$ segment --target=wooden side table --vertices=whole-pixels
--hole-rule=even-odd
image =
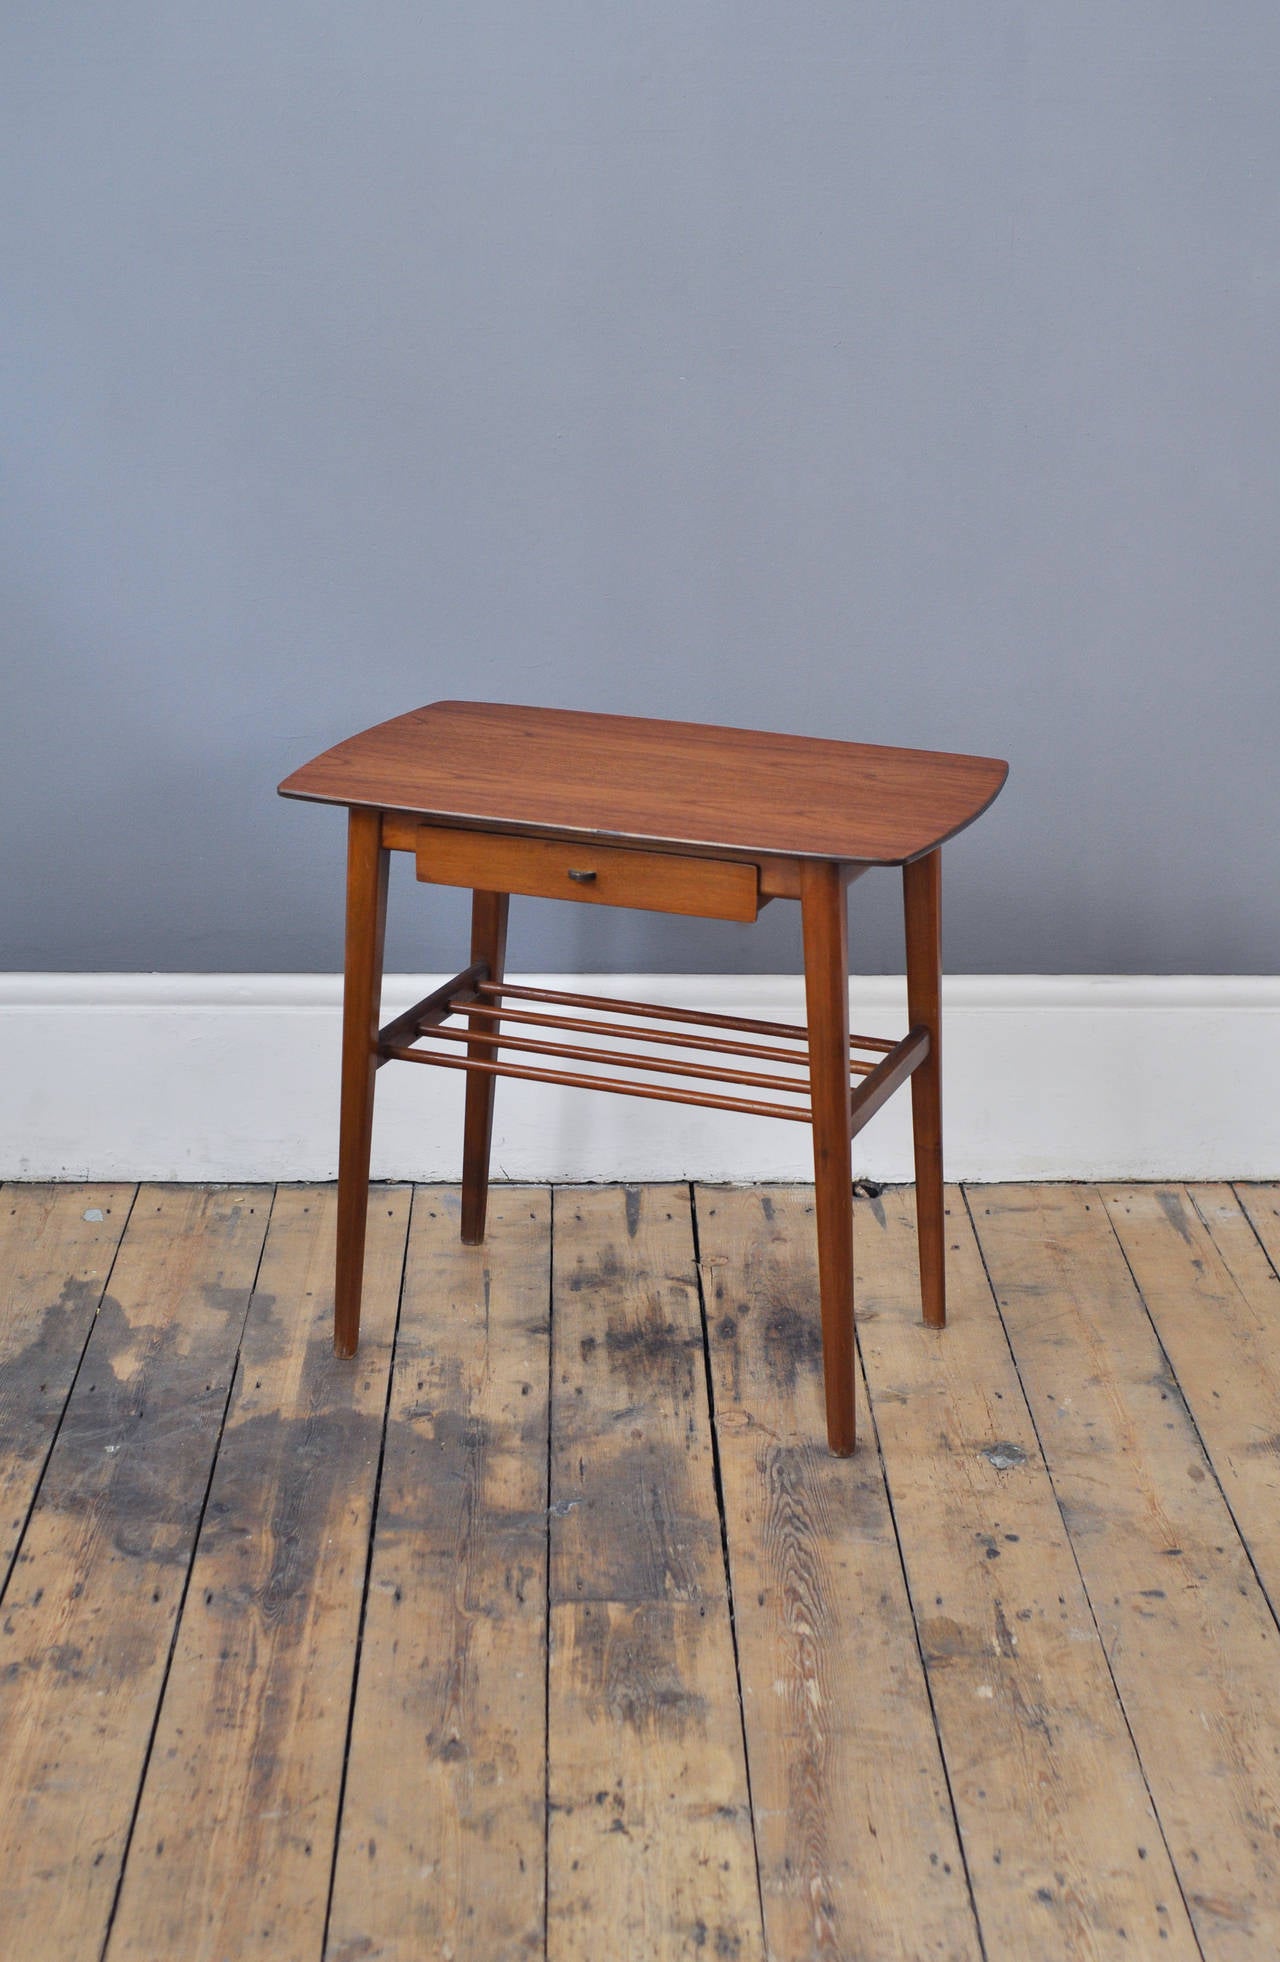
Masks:
[[[851,1138],[898,1087],[911,1078],[922,1306],[929,1327],[945,1325],[940,1069],[940,847],[990,805],[1007,776],[1007,764],[989,759],[636,718],[466,702],[437,702],[344,740],[284,780],[280,794],[348,806],[349,827],[335,1324],[336,1354],[351,1357],[358,1341],[375,1071],[392,1058],[467,1071],[463,1151],[462,1240],[483,1240],[495,1077],[513,1076],[802,1121],[812,1124],[827,1429],[831,1451],[847,1455],[855,1445]],[[774,898],[801,902],[807,1027],[503,985],[509,895],[515,893],[750,922]],[[453,979],[382,1028],[379,1019],[389,853],[413,852],[419,879],[473,890],[470,963]],[[910,1028],[896,1043],[849,1034],[847,886],[872,865],[903,867]]]

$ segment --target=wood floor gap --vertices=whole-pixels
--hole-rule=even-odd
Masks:
[[[19,1560],[30,1522],[38,1503],[46,1472],[58,1440],[67,1408],[75,1387],[102,1303],[109,1293],[111,1280],[140,1188],[136,1183],[130,1187],[125,1216],[94,1304],[93,1311],[86,1324],[77,1359],[68,1380],[58,1413],[42,1455],[20,1526],[0,1580],[0,1606],[2,1606],[14,1571]],[[14,1188],[11,1184],[3,1188],[7,1196]]]
[[[1029,1424],[1035,1437],[1064,1529],[1084,1599],[1087,1603],[1099,1648],[1128,1737],[1151,1804],[1154,1820],[1176,1881],[1183,1907],[1198,1952],[1204,1962],[1204,1950],[1197,1934],[1184,1879],[1175,1860],[1113,1664],[1099,1621],[1096,1607],[1078,1555],[1067,1512],[1060,1495],[1044,1445],[1044,1441],[1030,1396],[1027,1392],[1016,1348],[1010,1335],[973,1210],[973,1188],[960,1187],[991,1296],[992,1304],[1008,1347],[1011,1362],[1018,1379]]]
[[[904,1586],[911,1608],[914,1638],[937,1745],[939,1763],[954,1826],[975,1933],[983,1962],[989,1962],[988,1949],[980,1916],[943,1734],[934,1693],[934,1687],[921,1636],[922,1617],[911,1582],[892,1487],[881,1442],[874,1400],[862,1350],[861,1335],[855,1330],[855,1348],[872,1439],[884,1479],[886,1501]]]
[[[548,1911],[550,1884],[550,1780],[551,1644],[551,1529],[553,1438],[552,1427],[556,1325],[554,1310],[555,1238],[556,1230],[556,1193],[553,1187],[550,1193],[547,1271],[546,1278],[547,1332],[546,1402],[547,1413],[544,1494],[543,1717],[543,1788],[542,1955],[547,1962],[550,1936]]]
[[[697,1294],[703,1341],[703,1358],[710,1424],[713,1480],[721,1537],[721,1548],[733,1655],[734,1673],[751,1827],[762,1942],[768,1949],[755,1803],[752,1786],[751,1763],[728,1536],[728,1525],[721,1462],[711,1350],[710,1321],[701,1251],[695,1185],[689,1181],[688,1188]]]
[[[235,1351],[227,1377],[226,1391],[190,1547],[188,1562],[172,1624],[167,1653],[119,1863],[119,1868],[102,1938],[99,1962],[107,1956],[126,1874],[136,1826],[179,1637],[209,1499],[217,1469],[219,1453],[235,1388],[244,1330],[258,1285],[278,1188],[271,1187],[252,1282],[247,1289]]]
[[[1280,1280],[1280,1264],[1268,1248],[1245,1200],[1244,1193],[1252,1182],[1238,1180],[1229,1184],[1229,1188],[1246,1221],[1264,1259],[1279,1282]]]
[[[409,1234],[406,1230],[401,1258],[377,1463],[374,1479],[368,1542],[366,1549],[357,1636],[352,1661],[350,1693],[337,1800],[320,1956],[327,1956],[348,1775],[375,1544],[389,1419],[404,1297],[405,1276],[409,1254]]]
[[[621,1962],[680,1962],[692,1952],[898,1962],[908,1953],[985,1962],[1074,1954],[1230,1962],[1280,1951],[1280,1852],[1266,1830],[1280,1705],[1275,1679],[1280,1472],[1280,1184],[952,1187],[950,1328],[920,1327],[910,1188],[857,1201],[859,1449],[846,1461],[825,1451],[811,1187],[494,1187],[485,1249],[461,1247],[455,1187],[375,1187],[363,1366],[330,1359],[332,1189],[124,1187],[104,1222],[101,1188],[22,1189],[24,1255],[0,1246],[14,1339],[0,1355],[0,1521],[14,1538],[0,1621],[0,1952],[50,1962],[270,1953],[309,1962],[609,1954]],[[6,1415],[48,1383],[26,1432]]]
[[[1170,1381],[1174,1385],[1182,1409],[1204,1457],[1204,1463],[1233,1526],[1276,1630],[1280,1635],[1280,1599],[1273,1598],[1273,1591],[1260,1569],[1248,1536],[1244,1531],[1203,1434],[1192,1404],[1182,1387],[1156,1318],[1135,1270],[1127,1249],[1108,1208],[1099,1196],[1099,1205],[1151,1329]],[[1193,1194],[1188,1186],[1176,1181],[1178,1189],[1197,1213]],[[1214,1238],[1211,1223],[1200,1215],[1210,1239]]]

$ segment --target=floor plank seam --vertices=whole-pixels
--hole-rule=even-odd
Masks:
[[[1280,1612],[1258,1566],[1253,1550],[1236,1514],[1190,1403],[1183,1390],[1152,1310],[1108,1209],[1104,1204],[1102,1209],[1138,1299],[1150,1326],[1169,1379],[1175,1384],[1182,1408],[1231,1523],[1274,1625],[1280,1634]],[[1216,1244],[1210,1223],[1199,1209],[1189,1188],[1184,1183],[1180,1188],[1191,1206],[1194,1216],[1200,1219],[1216,1249]]]
[[[761,1948],[759,1958],[1034,1958],[1171,1954],[1190,1962],[1280,1953],[1272,1795],[1280,1546],[1274,1519],[1280,1420],[1272,1335],[1280,1318],[1280,1182],[1166,1180],[951,1183],[945,1244],[956,1313],[950,1355],[919,1327],[912,1188],[856,1208],[860,1470],[851,1481],[825,1452],[809,1186],[578,1181],[503,1207],[481,1265],[457,1240],[456,1185],[379,1182],[395,1212],[376,1218],[377,1372],[330,1362],[331,1200],[309,1221],[311,1183],[82,1184],[69,1195],[37,1190],[4,1225],[15,1317],[0,1412],[31,1411],[0,1453],[12,1554],[0,1567],[4,1882],[0,1953],[96,1962],[163,1954],[456,1955],[459,1962],[599,1952],[619,1962]],[[464,1523],[426,1542],[421,1473],[438,1463]],[[401,1621],[402,1563],[416,1592]]]
[[[244,1333],[261,1274],[275,1204],[276,1188],[272,1185],[252,1280],[246,1292],[244,1310],[228,1377],[226,1394],[190,1547],[164,1665],[134,1795],[128,1824],[122,1843],[118,1870],[98,1960],[104,1962],[109,1950],[142,1801],[181,1629],[212,1487],[239,1372]]]
[[[1013,1343],[1000,1306],[999,1297],[973,1210],[968,1187],[960,1188],[997,1318],[1004,1336],[1029,1423],[1057,1510],[1111,1687],[1151,1809],[1151,1813],[1179,1893],[1191,1938],[1203,1962],[1204,1953],[1185,1885],[1166,1832],[1112,1662],[1112,1658],[1101,1632],[1093,1597],[1086,1580],[1041,1433]]]
[[[719,1526],[743,1755],[744,1770],[761,1929],[762,1951],[767,1960],[770,1950],[765,1913],[754,1800],[752,1790],[751,1767],[728,1534],[728,1525],[720,1456],[714,1381],[710,1349],[710,1321],[702,1266],[695,1186],[691,1180],[687,1186],[693,1242],[695,1280],[701,1322],[712,1461],[713,1483]]]
[[[1244,1221],[1270,1272],[1280,1281],[1280,1269],[1263,1239],[1260,1231],[1241,1195],[1239,1188],[1245,1181],[1228,1181],[1228,1187]],[[1280,1600],[1273,1602],[1256,1566],[1254,1570],[1273,1615],[1280,1626]],[[1192,1195],[1192,1203],[1203,1222],[1211,1240],[1217,1245],[1211,1223],[1200,1210]]]
[[[547,1962],[550,1940],[550,1878],[551,1754],[550,1749],[551,1685],[552,1438],[554,1391],[554,1354],[555,1332],[554,1303],[556,1191],[552,1184],[549,1189],[547,1274],[547,1364],[546,1446],[544,1491],[545,1547],[544,1587],[544,1741],[543,1762],[544,1784],[543,1827],[543,1958]]]
[[[882,1449],[868,1375],[862,1353],[855,1315],[855,1346],[872,1436],[871,1441],[879,1462],[888,1512],[909,1609],[920,1670],[935,1735],[939,1762],[946,1790],[975,1933],[982,1962],[991,1962],[977,1905],[976,1895],[935,1698],[933,1684],[921,1637],[920,1617],[912,1588],[886,1460]]]
[[[377,1463],[370,1504],[369,1531],[354,1651],[333,1832],[333,1845],[319,1956],[321,1962],[327,1954],[359,1685],[359,1680],[374,1555],[389,1418],[393,1392],[414,1207],[419,1189],[415,1185],[411,1191],[400,1264]]]
[[[20,1530],[16,1537],[10,1560],[0,1585],[0,1604],[2,1604],[19,1561],[30,1524],[38,1504],[48,1467],[61,1433],[66,1411],[70,1403],[103,1302],[107,1296],[140,1189],[140,1184],[134,1184],[123,1224],[96,1302],[93,1315],[87,1326],[77,1362],[68,1384],[57,1419],[49,1438],[43,1459]]]
[[[1228,1187],[1263,1257],[1272,1273],[1280,1280],[1280,1269],[1271,1255],[1242,1197],[1239,1188],[1249,1182],[1240,1180],[1227,1182]],[[1206,1227],[1212,1239],[1212,1231],[1206,1220]]]

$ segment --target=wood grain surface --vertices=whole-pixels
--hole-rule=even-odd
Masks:
[[[122,1867],[252,1286],[271,1206],[270,1191],[142,1188],[68,1401],[36,1506],[19,1550],[0,1625],[0,1954],[50,1962],[100,1951]]]
[[[547,1375],[550,1197],[546,1190],[504,1187],[491,1195],[485,1247],[461,1245],[459,1195],[425,1187],[415,1198],[388,1423],[327,1955],[335,1961],[542,1955],[544,1921],[545,1659]]]
[[[860,1347],[919,1629],[921,1648],[976,1902],[990,1954],[1092,1958],[1159,1955],[1190,1960],[1198,1951],[1037,1437],[1033,1419],[992,1296],[962,1194],[949,1188],[944,1219],[954,1314],[946,1334],[921,1331],[917,1320],[911,1195],[902,1188],[858,1205],[856,1243],[862,1305]]]
[[[1280,1612],[1280,1304],[1280,1282],[1244,1210],[1229,1186],[1106,1187],[1101,1193],[1108,1215],[1242,1538],[1274,1612]]]
[[[758,881],[755,867],[745,862],[537,838],[516,837],[423,824],[416,832],[416,876],[431,883],[752,923],[758,914]]]
[[[1085,1188],[1010,1188],[973,1208],[977,1231],[1097,1625],[1206,1962],[1280,1953],[1280,1669],[1276,1626],[1182,1393],[1137,1289],[1100,1195]]]
[[[698,1191],[699,1242],[713,1367],[726,1526],[731,1558],[760,1872],[771,1955],[905,1962],[910,1958],[975,1958],[981,1954],[879,1459],[866,1443],[850,1461],[825,1452],[812,1193],[795,1189]]]
[[[553,1300],[548,1818],[548,1957],[587,1962],[605,1925],[618,1953],[673,1961],[699,1953],[763,1958],[761,1919],[712,1451],[688,1188],[568,1188],[556,1195]]]
[[[494,1962],[494,1958],[811,1962],[1270,1962],[1280,1950],[1280,1630],[1276,1621],[1280,1186],[979,1187],[945,1191],[950,1326],[920,1326],[911,1189],[856,1200],[859,1449],[843,1460],[825,1450],[812,1189],[518,1188],[494,1186],[484,1247],[462,1246],[457,1190],[372,1188],[365,1345],[351,1362],[329,1348],[334,1189],[10,1188],[0,1194],[0,1458],[14,1558],[0,1610],[0,1955],[54,1962],[270,1957],[288,1962]]]
[[[333,1188],[292,1188],[278,1194],[245,1329],[236,1381],[207,1503],[112,1936],[112,1962],[181,1955],[188,1962],[257,1956],[283,1962],[316,1955],[323,1938],[365,1564],[409,1208],[408,1188],[380,1189],[370,1212],[365,1327],[358,1365],[338,1370],[331,1360],[332,1275],[336,1206]]]
[[[448,818],[510,829],[626,843],[662,843],[877,863],[901,864],[938,845],[973,821],[1000,792],[1009,767],[1000,760],[686,723],[472,702],[440,702],[418,709],[353,736],[298,769],[279,786],[285,796]]]
[[[133,1186],[10,1185],[0,1201],[0,1592],[5,1584],[86,1344],[134,1198]]]

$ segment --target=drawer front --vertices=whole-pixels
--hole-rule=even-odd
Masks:
[[[417,878],[434,883],[729,920],[754,921],[758,911],[758,868],[751,863],[422,825],[416,831]]]

